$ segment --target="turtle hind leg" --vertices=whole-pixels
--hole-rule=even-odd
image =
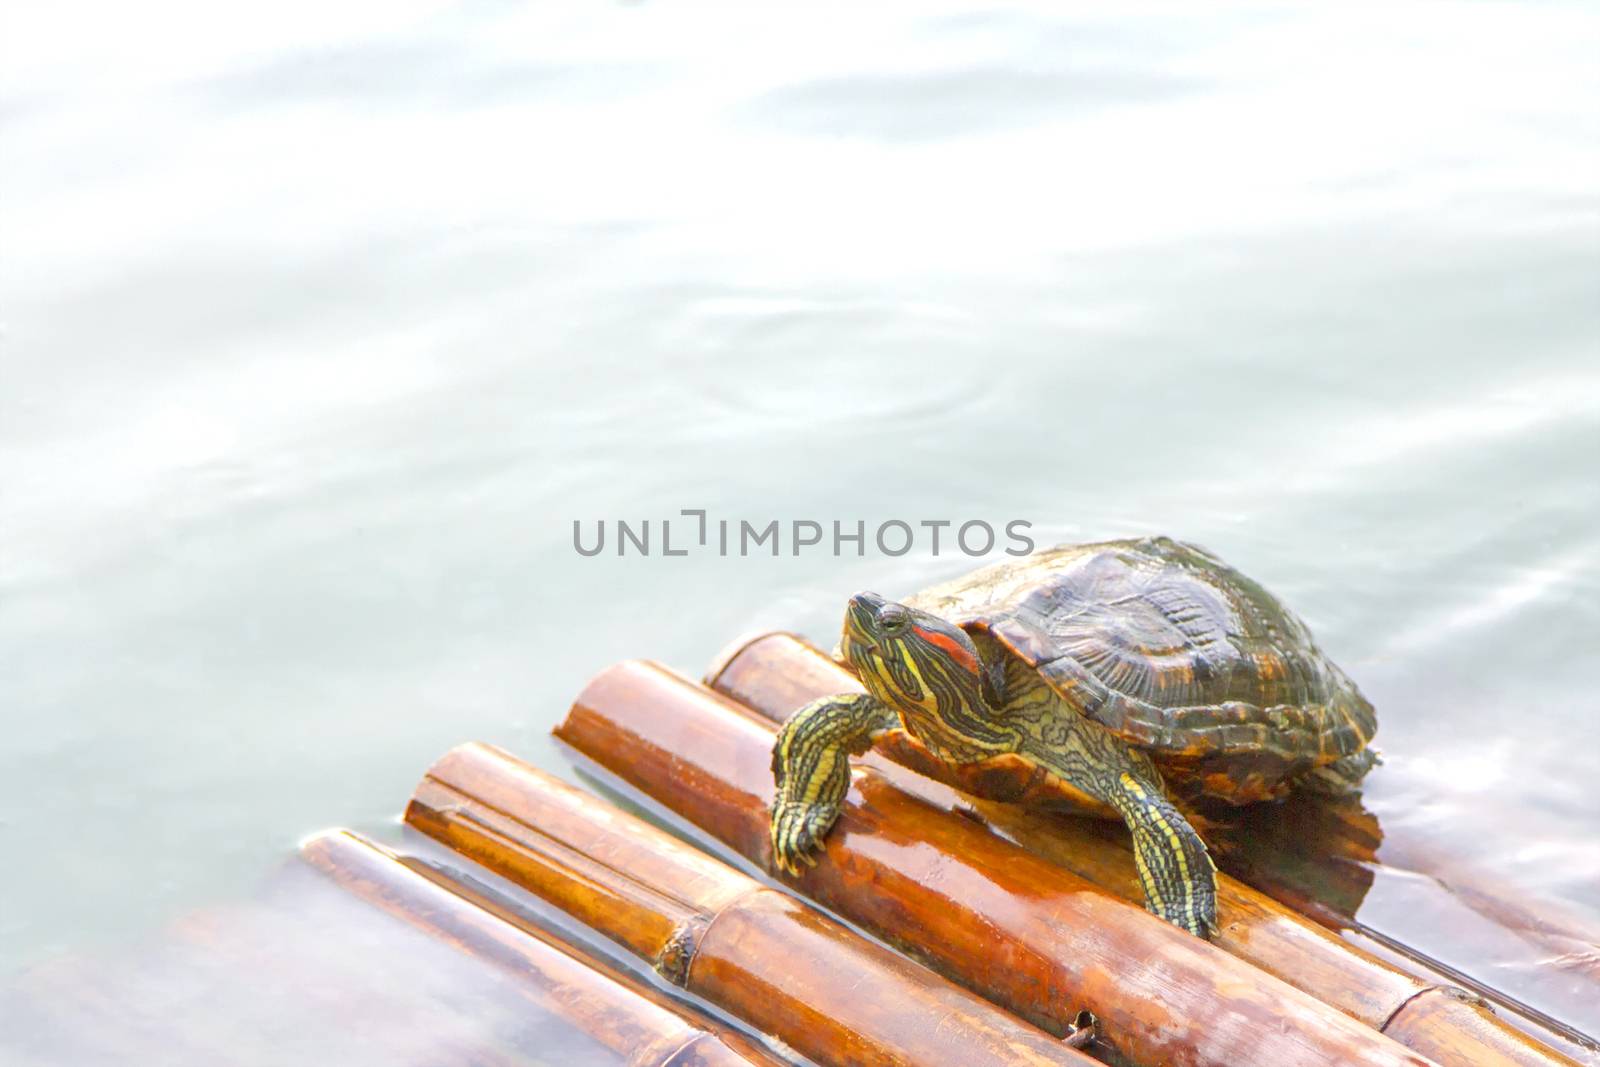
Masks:
[[[864,753],[878,735],[901,726],[898,715],[884,703],[866,694],[845,694],[818,699],[793,712],[778,733],[772,753],[772,769],[778,789],[772,808],[770,836],[775,866],[795,876],[815,862],[814,852],[820,848],[821,840],[836,819],[850,784],[849,755]]]
[[[1295,789],[1325,796],[1349,796],[1360,792],[1364,776],[1382,760],[1375,750],[1369,747],[1309,771],[1295,780]]]
[[[1179,811],[1154,784],[1126,771],[1117,776],[1116,788],[1108,791],[1108,799],[1121,814],[1131,833],[1137,870],[1147,909],[1159,917],[1205,939],[1217,932],[1215,868],[1204,842]]]

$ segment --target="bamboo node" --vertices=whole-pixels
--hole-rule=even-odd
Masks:
[[[663,946],[654,963],[654,969],[663,977],[677,986],[686,987],[688,983],[688,974],[702,935],[709,924],[700,916],[681,923]]]
[[[1082,1049],[1093,1044],[1099,1037],[1100,1023],[1097,1017],[1089,1010],[1085,1009],[1079,1011],[1068,1026],[1062,1042],[1071,1048]]]

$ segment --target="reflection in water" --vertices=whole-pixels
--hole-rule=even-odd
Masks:
[[[1593,995],[1600,986],[1600,928],[1580,913],[1549,900],[1533,898],[1494,868],[1492,848],[1482,861],[1463,851],[1451,852],[1401,818],[1389,834],[1360,796],[1333,798],[1298,792],[1282,801],[1235,809],[1213,828],[1221,868],[1327,926],[1360,934],[1358,941],[1373,941],[1556,1031],[1587,1049],[1600,1052],[1600,1006]],[[1541,833],[1551,838],[1560,828],[1541,827],[1524,812],[1503,811],[1495,822],[1477,829],[1492,841],[1507,842]],[[1369,776],[1368,789],[1381,793],[1392,790],[1405,768],[1389,768],[1387,781]]]
[[[624,1067],[629,1061],[574,1028],[571,1020],[550,1010],[516,976],[486,964],[374,907],[297,863],[289,866],[259,901],[195,914],[169,932],[113,959],[64,959],[40,966],[0,991],[0,1041],[8,1061],[67,1067],[134,1063],[179,1065],[321,1063],[431,1067],[448,1064]]]

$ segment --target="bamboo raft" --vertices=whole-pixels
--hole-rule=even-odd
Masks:
[[[1425,1032],[1408,1039],[1423,1017],[1432,1020],[1423,1030],[1444,1035],[1474,1063],[1544,1063],[1543,1052],[1555,1049],[1567,1058],[1552,1062],[1600,1063],[1593,1044],[1578,1033],[1457,974],[1352,921],[1350,915],[1318,897],[1314,886],[1337,885],[1345,857],[1358,856],[1369,866],[1376,865],[1362,827],[1340,806],[1306,805],[1304,814],[1317,818],[1321,825],[1297,828],[1302,838],[1315,837],[1336,858],[1307,876],[1305,857],[1291,857],[1272,840],[1238,857],[1252,884],[1224,874],[1217,881],[1222,928],[1214,944],[1411,1046],[1441,1055]],[[869,753],[858,761],[900,788],[931,803],[982,821],[1000,836],[1128,901],[1141,900],[1131,855],[1107,824],[980,799],[957,791],[970,784],[911,744]],[[771,633],[734,643],[712,665],[705,684],[775,725],[801,704],[828,693],[860,691],[859,684],[822,652],[791,633]],[[1583,945],[1591,956],[1600,953],[1600,936],[1572,919],[1537,916],[1505,893],[1483,895],[1511,929],[1531,932],[1559,953]],[[1600,1003],[1600,975],[1585,977],[1593,1002]]]
[[[787,713],[817,696],[856,689],[853,678],[794,635],[770,634],[735,644],[715,662],[703,684],[646,661],[623,662],[596,675],[554,730],[586,775],[651,821],[481,743],[459,745],[430,767],[408,801],[401,839],[380,844],[348,831],[325,831],[301,844],[297,868],[342,899],[409,933],[412,955],[443,953],[396,982],[427,987],[403,999],[381,981],[360,993],[346,980],[337,1003],[389,1020],[406,1011],[424,1028],[449,1018],[447,990],[481,984],[500,1024],[415,1047],[398,1033],[373,1033],[396,1046],[382,1062],[430,1064],[614,1064],[623,1067],[1075,1065],[1126,1067],[1303,1067],[1336,1063],[1375,1067],[1597,1067],[1600,1055],[1578,1032],[1477,984],[1469,988],[1396,940],[1351,925],[1270,839],[1237,865],[1253,885],[1224,873],[1218,879],[1219,934],[1209,944],[1146,914],[1128,845],[1106,824],[972,797],[962,776],[910,745],[857,759],[846,805],[817,865],[795,878],[775,870],[767,835],[773,734]],[[1582,943],[1588,931],[1486,896],[1485,907],[1554,944]],[[244,971],[271,979],[273,934],[259,933]],[[1362,827],[1332,814],[1333,835],[1357,854]],[[125,1052],[149,1036],[104,1027],[101,1042]],[[214,1062],[213,1050],[200,1044],[189,1057],[156,1043],[165,1062]],[[225,923],[191,925],[211,945]],[[61,1023],[81,1043],[87,1018]]]

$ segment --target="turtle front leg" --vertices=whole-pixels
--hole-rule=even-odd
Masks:
[[[1138,875],[1147,911],[1204,939],[1216,933],[1215,868],[1199,835],[1165,795],[1157,768],[1141,753],[1131,750],[1074,714],[1063,720],[1070,729],[1051,746],[1028,745],[1023,755],[1116,810],[1131,832]]]
[[[1202,839],[1156,784],[1125,770],[1106,788],[1106,800],[1121,814],[1132,835],[1137,871],[1148,911],[1200,937],[1208,938],[1217,932],[1215,868]]]
[[[900,727],[899,717],[888,705],[866,694],[845,694],[816,699],[791,715],[778,733],[772,754],[772,769],[778,790],[772,809],[770,833],[775,865],[794,876],[801,873],[801,865],[812,866],[822,838],[835,821],[850,784],[849,755],[865,753],[878,735]]]

